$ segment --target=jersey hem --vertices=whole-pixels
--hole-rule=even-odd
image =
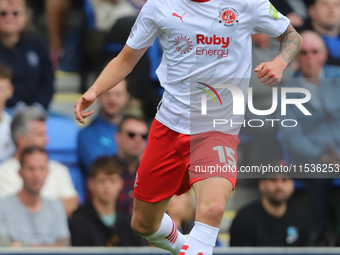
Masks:
[[[165,126],[174,131],[182,134],[189,135],[190,135],[190,131],[185,130],[183,129],[179,129],[171,125],[170,125],[165,121],[159,118],[157,114],[155,117],[155,119]]]
[[[276,38],[282,35],[287,29],[290,24],[290,20],[288,19],[287,19],[285,24],[283,24],[279,30],[272,38]]]
[[[179,129],[174,126],[168,124],[166,121],[159,118],[157,114],[155,117],[155,119],[168,128],[172,130],[181,134],[188,135],[194,135],[190,133],[190,130]],[[215,131],[220,132],[231,135],[237,135],[240,133],[238,132],[224,132],[216,130],[212,130],[210,131]],[[201,133],[206,133],[204,132],[198,132]],[[199,133],[194,133],[197,134]]]
[[[177,193],[175,193],[172,195],[168,197],[163,198],[161,197],[154,196],[152,197],[141,195],[136,192],[134,192],[134,198],[135,198],[144,202],[152,203],[156,203],[158,202],[166,199],[173,196],[173,195]]]

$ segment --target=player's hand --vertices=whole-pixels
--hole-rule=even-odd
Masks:
[[[259,78],[260,82],[264,84],[266,86],[272,87],[276,85],[280,82],[282,78],[282,74],[287,65],[283,60],[278,57],[277,57],[272,61],[268,62],[264,62],[257,66],[254,71],[257,73],[257,77]]]
[[[85,124],[84,118],[85,118],[93,114],[95,112],[92,110],[85,112],[86,109],[93,104],[96,98],[96,96],[94,92],[88,91],[74,104],[75,110],[75,114],[76,118],[80,123]]]

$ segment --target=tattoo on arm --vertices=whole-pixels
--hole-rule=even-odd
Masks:
[[[299,51],[301,47],[302,40],[300,36],[296,31],[292,25],[290,24],[284,33],[276,39],[280,42],[280,50],[279,57],[288,64],[287,65],[287,66],[292,63],[293,60],[296,55]]]

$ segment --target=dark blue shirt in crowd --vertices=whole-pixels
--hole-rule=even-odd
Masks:
[[[328,50],[328,58],[326,63],[329,65],[335,65],[340,66],[340,55],[339,51],[340,43],[340,34],[335,36],[330,37],[325,35],[321,35],[324,40],[325,43]],[[310,30],[315,31],[312,25],[311,19],[309,18],[307,19],[306,19],[302,28],[297,29],[299,33],[301,33],[306,30]]]
[[[324,35],[322,36],[327,46],[330,56],[332,56],[332,57],[340,60],[340,35],[335,36],[331,37]]]
[[[306,246],[310,245],[310,222],[309,218],[305,213],[294,207],[289,204],[288,203],[286,211],[282,217],[278,218],[271,215],[263,208],[261,201],[257,201],[242,208],[237,214],[237,215],[233,221],[230,230],[230,246],[260,246],[258,247],[267,246],[275,247]]]
[[[105,120],[99,115],[91,122],[91,124],[80,131],[78,137],[78,152],[80,164],[82,168],[86,175],[88,174],[91,165],[98,157],[103,156],[114,156],[117,152],[117,146],[114,138],[116,134],[117,130],[117,126]]]
[[[19,42],[12,48],[7,48],[0,44],[0,61],[12,68],[13,74],[12,82],[15,88],[13,97],[7,101],[7,107],[14,107],[18,102],[22,101],[29,105],[36,103],[39,103],[47,109],[54,93],[54,77],[52,65],[50,61],[49,54],[48,45],[42,37],[36,33],[30,32],[28,33],[23,33],[20,38]]]
[[[138,167],[138,165],[132,174],[129,171],[127,162],[122,158],[120,158],[117,154],[113,157],[116,158],[120,163],[122,169],[122,173],[121,176],[124,181],[124,186],[120,193],[118,197],[117,204],[117,210],[118,212],[122,212],[128,214],[132,217],[133,205],[134,196],[133,194],[136,175],[136,174]]]

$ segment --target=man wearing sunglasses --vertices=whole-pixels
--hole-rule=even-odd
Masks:
[[[143,152],[146,145],[146,141],[148,134],[148,127],[146,123],[143,119],[130,115],[125,115],[118,126],[118,131],[115,138],[118,146],[118,151],[115,156],[121,164],[122,168],[122,177],[124,181],[124,186],[118,198],[117,205],[117,210],[121,212],[127,213],[131,216],[132,215],[133,197],[133,192],[135,181],[136,174],[140,161]]]
[[[21,13],[18,11],[0,11],[0,16],[3,17],[9,16],[13,15],[15,17],[19,15]]]

